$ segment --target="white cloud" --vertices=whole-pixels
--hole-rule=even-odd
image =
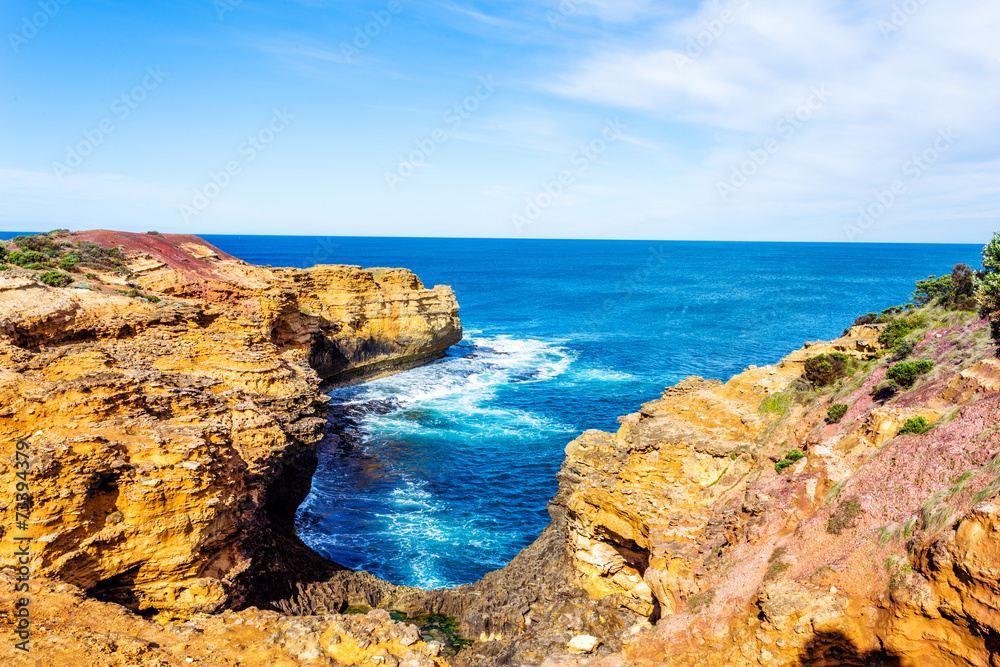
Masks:
[[[893,15],[893,3],[881,2],[860,15],[852,3],[823,0],[776,0],[767,3],[739,0],[721,4],[707,3],[691,17],[659,24],[655,38],[638,45],[610,34],[545,86],[560,96],[633,111],[709,137],[702,158],[689,163],[681,178],[689,186],[676,194],[705,220],[733,214],[737,209],[703,196],[708,186],[723,180],[769,137],[776,136],[777,123],[804,104],[816,86],[825,86],[831,95],[790,138],[779,137],[780,147],[732,200],[749,219],[774,214],[782,202],[818,212],[824,206],[828,226],[848,217],[875,189],[900,177],[905,161],[929,146],[939,128],[951,128],[962,137],[918,182],[913,182],[906,198],[932,207],[921,212],[909,204],[896,206],[891,215],[988,216],[999,208],[995,187],[970,192],[970,175],[989,173],[989,164],[1000,148],[1000,39],[1000,6],[988,0],[972,0],[961,3],[926,2],[914,15]]]

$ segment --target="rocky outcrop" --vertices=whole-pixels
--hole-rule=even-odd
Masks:
[[[442,287],[427,291],[417,276],[405,269],[361,269],[357,267],[332,267],[320,266],[307,270],[277,269],[276,274],[294,285],[295,302],[301,312],[315,319],[320,334],[311,331],[310,365],[329,385],[355,382],[407,369],[427,361],[428,357],[440,354],[461,339],[461,326],[455,314],[456,306],[450,289]]]
[[[985,666],[998,664],[998,555],[996,495],[1000,494],[1000,433],[993,424],[1000,400],[996,360],[982,321],[959,316],[956,323],[931,328],[913,354],[936,361],[935,373],[888,400],[873,401],[890,361],[879,354],[878,327],[857,327],[832,343],[813,343],[774,366],[749,369],[725,383],[692,377],[666,390],[660,399],[623,418],[618,433],[587,432],[569,444],[547,532],[505,569],[472,586],[431,595],[431,604],[459,616],[477,643],[457,660],[467,665],[816,665]],[[852,374],[832,386],[816,389],[802,378],[804,362],[814,355],[840,351],[855,360]],[[926,434],[899,435],[906,420],[920,416],[937,426]],[[850,406],[839,423],[826,422],[827,408],[836,401]],[[598,644],[581,658],[574,636],[592,636]]]
[[[407,622],[394,622],[384,610],[349,616],[333,614],[300,617],[254,608],[195,616],[182,622],[155,623],[129,612],[123,607],[95,600],[74,586],[35,576],[31,609],[34,624],[28,654],[15,648],[13,640],[0,643],[0,664],[14,666],[79,667],[83,666],[120,667],[184,666],[211,667],[328,667],[332,665],[366,665],[386,667],[448,667],[441,642],[423,640],[419,628]],[[16,577],[0,571],[0,587],[6,592],[14,587]]]
[[[106,280],[95,274],[72,287],[54,288],[41,284],[33,271],[0,272],[0,460],[3,564],[14,564],[15,535],[32,537],[32,570],[82,588],[92,596],[171,618],[271,602],[290,596],[298,583],[329,578],[339,567],[310,551],[294,534],[294,512],[308,492],[315,465],[315,447],[327,423],[327,398],[320,393],[321,384],[349,382],[433,359],[462,337],[457,304],[449,288],[426,289],[409,270],[332,266],[303,270],[254,268],[195,238],[96,232],[69,237],[68,241],[109,238],[123,248],[126,267]],[[30,530],[16,530],[15,515],[19,499],[13,484],[19,447],[30,463]],[[131,297],[115,283],[127,279]]]

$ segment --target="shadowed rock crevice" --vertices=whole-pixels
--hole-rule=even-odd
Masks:
[[[903,665],[899,658],[882,651],[862,651],[848,636],[835,632],[821,632],[815,634],[808,642],[795,662],[793,667],[902,667]]]
[[[138,601],[134,592],[136,578],[140,569],[138,565],[124,572],[100,581],[95,585],[86,591],[88,595],[98,600],[115,603],[133,609],[138,609]]]

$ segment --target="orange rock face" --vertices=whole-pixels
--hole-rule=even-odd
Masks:
[[[774,366],[749,369],[724,383],[690,377],[625,418],[616,434],[589,431],[569,444],[545,542],[562,541],[569,576],[549,579],[553,600],[577,586],[603,620],[579,628],[602,642],[595,655],[583,659],[566,649],[560,631],[571,616],[559,605],[547,619],[532,605],[523,635],[504,638],[525,664],[627,666],[736,666],[891,665],[900,667],[998,665],[1000,545],[997,498],[1000,493],[1000,399],[994,351],[983,322],[968,315],[955,315],[927,332],[912,356],[935,361],[934,369],[911,388],[887,392],[881,389],[890,358],[880,352],[878,327],[858,327],[832,343],[811,343]],[[833,352],[847,354],[853,364],[844,378],[826,387],[814,387],[802,377],[806,359]],[[530,561],[535,544],[492,580],[501,583],[538,568]],[[901,434],[908,420],[922,416],[932,430]],[[827,410],[835,402],[848,406],[839,422],[827,423]],[[648,617],[652,625],[621,623],[621,611]],[[481,660],[461,664],[501,665],[503,661]],[[542,557],[550,560],[559,551],[549,546]]]
[[[148,298],[158,295],[159,303],[115,293],[115,284],[96,278],[84,289],[46,287],[23,270],[0,273],[0,446],[1,564],[12,567],[18,537],[31,537],[31,571],[77,586],[95,596],[168,617],[216,611],[283,596],[304,576],[329,574],[336,567],[309,551],[294,535],[293,513],[307,492],[315,462],[314,446],[326,425],[326,401],[320,386],[366,378],[431,360],[462,338],[458,306],[449,287],[426,289],[409,270],[327,266],[304,270],[257,268],[228,256],[195,237],[162,237],[102,232],[78,236],[125,240],[131,282]],[[29,470],[25,484],[31,490],[29,529],[16,530],[16,444],[20,439]]]

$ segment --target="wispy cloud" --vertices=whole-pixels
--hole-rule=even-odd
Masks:
[[[774,201],[803,201],[846,207],[892,175],[912,152],[921,150],[939,128],[952,127],[971,138],[941,160],[948,165],[929,173],[920,188],[934,201],[936,213],[973,207],[986,213],[995,209],[995,202],[983,202],[960,186],[950,196],[931,195],[942,183],[963,173],[982,173],[1000,149],[1000,95],[995,83],[1000,77],[1000,7],[993,2],[978,0],[958,4],[928,3],[901,25],[885,30],[894,10],[890,3],[873,3],[860,15],[855,5],[831,0],[779,0],[759,4],[740,0],[728,3],[707,3],[689,18],[660,25],[657,38],[638,45],[612,37],[597,44],[558,75],[541,79],[548,90],[566,98],[629,110],[709,133],[703,159],[688,168],[708,181],[737,163],[819,84],[831,91],[831,100],[746,189],[744,204],[758,203],[763,211]],[[728,6],[728,21],[718,20]]]

